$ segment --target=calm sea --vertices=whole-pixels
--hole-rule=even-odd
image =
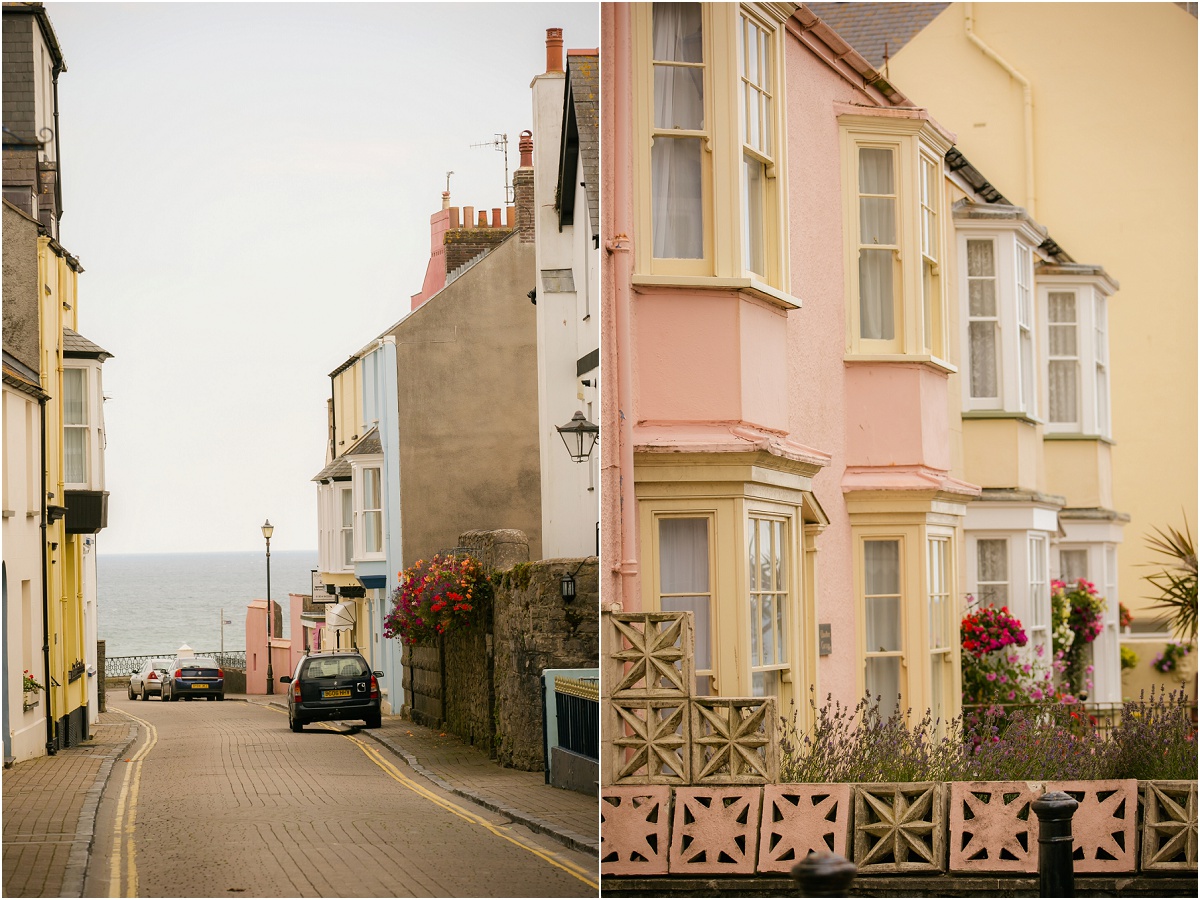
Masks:
[[[98,638],[106,640],[106,654],[113,657],[162,653],[169,656],[185,642],[198,652],[221,650],[221,610],[232,624],[224,626],[224,650],[245,650],[245,623],[248,602],[266,597],[266,565],[265,552],[98,555]],[[311,592],[311,572],[317,565],[317,551],[274,551],[271,555],[271,597],[284,608],[284,638],[289,636],[287,594]]]

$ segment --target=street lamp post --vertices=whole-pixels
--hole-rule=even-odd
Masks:
[[[272,659],[272,646],[271,648],[273,609],[271,600],[270,581],[270,540],[273,533],[273,527],[267,519],[262,527],[262,532],[266,542],[267,603],[267,652],[266,693],[270,695],[274,694]]]

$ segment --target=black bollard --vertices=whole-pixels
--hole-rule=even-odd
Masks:
[[[1072,829],[1072,818],[1078,806],[1078,802],[1063,791],[1048,792],[1032,803],[1032,809],[1039,821],[1039,848],[1038,867],[1041,897],[1074,897],[1074,851]]]
[[[811,851],[805,859],[793,866],[791,876],[798,884],[803,897],[840,897],[847,896],[847,890],[858,872],[856,866],[844,857],[836,853]]]

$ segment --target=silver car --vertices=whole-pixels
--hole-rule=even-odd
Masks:
[[[156,695],[162,698],[162,686],[164,678],[169,672],[173,660],[162,658],[151,658],[146,661],[138,672],[131,675],[128,690],[129,699],[146,700],[149,696]]]

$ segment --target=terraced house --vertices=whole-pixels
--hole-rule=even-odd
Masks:
[[[610,138],[603,176],[605,406],[602,469],[605,485],[603,592],[610,611],[690,611],[694,625],[694,695],[777,698],[779,711],[810,722],[810,693],[852,705],[866,692],[879,699],[885,714],[896,708],[947,719],[961,710],[959,624],[970,595],[1014,607],[1048,648],[1049,576],[1083,546],[1103,565],[1119,542],[1124,518],[1113,506],[1105,441],[1053,443],[1073,409],[1079,436],[1108,428],[1106,310],[1118,286],[1096,259],[1079,264],[1053,229],[1016,205],[968,159],[934,108],[903,92],[805,4],[610,4],[603,7],[603,120]],[[1096,684],[1103,692],[1119,681],[1114,633],[1098,644]],[[605,780],[629,776],[638,754],[626,749],[609,757]],[[632,728],[630,715],[665,716],[657,706],[616,716],[610,703],[605,728]]]
[[[86,739],[99,713],[97,682],[97,586],[95,537],[107,524],[108,494],[105,488],[102,365],[112,355],[81,335],[77,281],[83,266],[60,242],[62,184],[59,178],[57,79],[67,69],[51,23],[41,3],[7,3],[3,10],[4,61],[4,392],[3,538],[4,542],[4,757],[22,759],[67,747]]]

